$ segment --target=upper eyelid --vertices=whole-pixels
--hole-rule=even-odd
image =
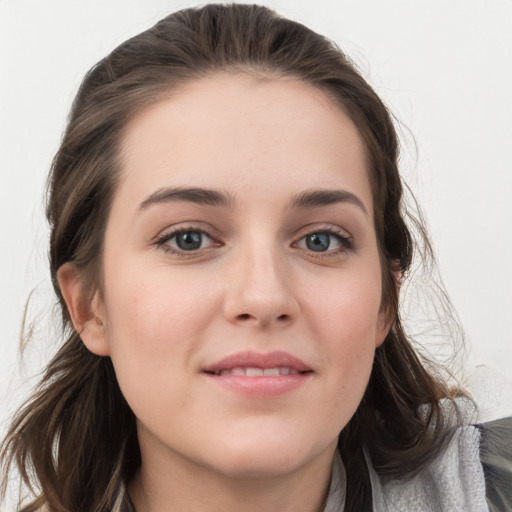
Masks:
[[[185,232],[199,232],[208,236],[213,239],[217,239],[221,237],[220,231],[210,228],[204,227],[202,222],[195,223],[191,222],[189,223],[179,223],[184,225],[170,226],[160,231],[153,239],[154,243],[162,240],[169,239],[178,234]]]
[[[311,225],[305,226],[297,230],[296,234],[294,238],[296,241],[303,238],[309,234],[318,233],[322,232],[331,233],[347,239],[352,239],[353,237],[351,233],[347,230],[341,227],[326,223],[316,223]]]
[[[323,230],[324,231],[314,231],[306,234],[298,238],[293,244],[294,245],[298,244],[300,242],[310,235],[318,233],[326,233],[330,236],[337,238],[341,243],[348,246],[349,245],[353,245],[352,238],[341,234],[339,233],[340,232]]]
[[[171,239],[180,234],[190,232],[195,233],[199,233],[206,236],[211,239],[215,238],[206,231],[202,229],[177,229],[175,230],[170,230],[172,231],[162,233],[159,238],[162,239]]]

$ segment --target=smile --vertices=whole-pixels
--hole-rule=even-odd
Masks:
[[[279,351],[264,354],[250,351],[234,354],[204,368],[202,372],[211,382],[233,393],[253,398],[271,398],[286,394],[300,387],[309,381],[314,372],[312,368],[300,359],[288,353]]]
[[[249,367],[245,368],[241,367],[237,367],[230,369],[224,369],[214,375],[224,376],[225,375],[234,375],[252,377],[280,376],[293,375],[297,375],[302,372],[300,372],[294,368],[286,367],[263,368],[253,367]]]

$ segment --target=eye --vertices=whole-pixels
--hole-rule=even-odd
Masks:
[[[349,237],[345,236],[333,231],[324,230],[310,233],[300,239],[297,244],[297,247],[317,253],[328,252],[337,253],[346,251],[352,248],[352,243]]]
[[[203,231],[195,229],[186,229],[163,234],[156,242],[156,245],[163,248],[167,252],[171,252],[177,254],[181,254],[185,252],[191,252],[206,248],[216,244],[214,241],[208,234]]]
[[[201,248],[202,244],[207,241],[208,237],[202,233],[197,231],[190,231],[186,232],[178,233],[169,241],[174,240],[176,245],[179,249],[187,251],[194,250]]]
[[[331,236],[327,233],[313,233],[305,237],[305,243],[308,249],[317,252],[321,252],[326,251],[330,248],[331,242]]]

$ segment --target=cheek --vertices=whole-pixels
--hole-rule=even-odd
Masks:
[[[119,348],[144,351],[146,355],[160,357],[168,352],[176,353],[180,345],[189,345],[211,313],[214,291],[205,289],[204,281],[187,279],[186,273],[171,272],[164,266],[154,271],[123,273],[125,277],[113,275],[107,284],[106,307],[110,341],[115,352],[117,344],[121,344]],[[197,308],[199,299],[201,303],[201,308]]]
[[[195,370],[190,359],[200,344],[200,338],[210,321],[214,301],[213,290],[206,290],[188,279],[171,274],[168,269],[162,268],[154,272],[126,272],[126,267],[120,264],[108,277],[105,288],[106,322],[111,356],[119,383],[124,395],[134,410],[142,415],[145,408],[158,410],[162,405],[172,403],[178,408],[187,395],[186,388],[191,385]],[[198,297],[202,298],[202,308],[197,307]]]
[[[376,272],[369,274],[363,272],[352,277],[342,275],[335,286],[332,281],[324,287],[317,287],[314,292],[309,294],[307,317],[311,319],[309,323],[315,331],[313,335],[318,341],[317,345],[325,364],[328,393],[325,400],[331,400],[331,408],[334,422],[344,426],[358,407],[367,385],[373,364],[378,326],[381,297],[380,284],[380,275]]]
[[[189,356],[198,344],[199,333],[203,330],[209,314],[206,308],[197,308],[197,290],[189,284],[166,277],[167,272],[125,273],[119,265],[119,273],[131,276],[120,280],[115,270],[108,278],[105,288],[108,292],[105,297],[106,321],[111,357],[120,387],[126,399],[138,418],[150,423],[154,420],[154,412],[167,408],[177,410],[187,407],[187,390],[193,384],[194,370]]]
[[[374,343],[376,330],[379,325],[381,297],[380,273],[375,270],[371,272],[367,271],[363,268],[360,272],[340,273],[332,278],[307,289],[303,291],[303,297],[309,297],[304,307],[308,310],[307,314],[328,344],[335,348],[357,353],[359,348],[363,349],[365,345]],[[336,341],[343,339],[343,344]]]

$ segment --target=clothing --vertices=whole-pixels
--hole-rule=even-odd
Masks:
[[[426,468],[407,482],[391,482],[383,483],[372,467],[370,458],[366,453],[366,460],[370,476],[372,491],[373,512],[512,512],[512,417],[478,425],[469,425],[458,429],[446,450]],[[344,512],[345,494],[345,471],[338,451],[334,460],[330,489],[324,512]],[[135,512],[127,493],[122,489],[112,512]]]

